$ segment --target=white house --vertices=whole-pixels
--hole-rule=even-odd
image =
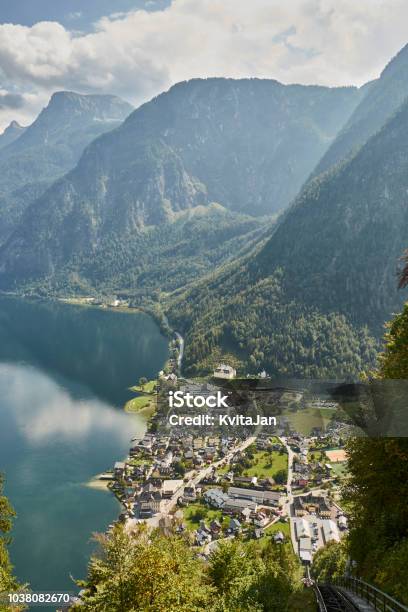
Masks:
[[[162,493],[163,497],[168,498],[173,496],[177,491],[177,490],[181,488],[183,484],[183,480],[179,479],[180,480],[164,480],[163,482],[162,489]]]
[[[213,374],[214,378],[225,379],[232,379],[236,377],[236,370],[232,367],[228,365],[224,364],[219,364],[215,369]]]
[[[299,540],[299,556],[302,562],[306,564],[310,564],[312,559],[312,546],[311,539],[308,537],[301,537]]]
[[[326,520],[322,520],[322,526],[325,544],[332,540],[339,542],[340,538],[338,530],[336,525],[333,520],[328,519],[324,519]]]
[[[294,520],[296,535],[297,539],[299,540],[302,538],[311,538],[311,534],[309,522],[302,518],[295,518]]]
[[[223,492],[221,488],[213,488],[204,492],[203,498],[206,502],[213,507],[217,508],[221,508],[228,499],[228,495]]]

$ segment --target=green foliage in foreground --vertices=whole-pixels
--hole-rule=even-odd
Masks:
[[[264,548],[255,543],[244,543],[240,541],[221,541],[218,548],[211,554],[208,563],[198,559],[186,540],[173,534],[163,535],[158,529],[150,533],[141,525],[131,534],[121,525],[117,525],[109,535],[97,535],[100,551],[91,558],[86,582],[80,585],[85,587],[84,604],[78,608],[84,610],[113,612],[117,611],[130,612],[134,610],[154,612],[191,612],[203,610],[210,612],[283,612],[292,610],[291,601],[300,588],[301,569],[295,556],[287,547],[281,547],[271,542]]]
[[[9,535],[12,528],[12,521],[15,516],[15,513],[7,498],[3,493],[4,478],[0,473],[0,593],[4,591],[16,591],[19,589],[19,585],[13,574],[13,570],[8,554],[7,545],[10,543],[10,539]],[[3,607],[0,603],[0,611],[10,611],[10,607]],[[14,608],[14,610],[20,609],[22,608]]]
[[[373,582],[404,603],[408,604],[408,585],[407,581],[408,549],[408,439],[402,438],[361,438],[350,441],[348,448],[349,457],[348,466],[350,476],[344,493],[346,501],[351,505],[352,515],[349,545],[351,556],[357,563],[357,570],[360,575]],[[386,379],[408,379],[408,305],[406,305],[401,314],[397,315],[388,327],[385,350],[380,359],[379,377]]]
[[[344,576],[346,568],[347,558],[347,553],[346,546],[344,541],[339,542],[331,541],[324,547],[319,549],[313,559],[312,573],[317,582],[329,582],[334,579]]]

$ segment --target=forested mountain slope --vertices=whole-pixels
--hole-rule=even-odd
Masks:
[[[119,125],[133,110],[129,104],[114,96],[102,95],[83,95],[70,92],[57,92],[52,97],[48,105],[30,127],[24,128],[12,124],[0,138],[0,244],[5,241],[20,219],[23,212],[31,202],[41,195],[51,183],[75,166],[86,145],[99,135]],[[3,146],[4,139],[9,141]]]
[[[404,295],[396,290],[396,276],[399,260],[405,247],[408,226],[408,102],[353,158],[311,182],[284,216],[265,245],[246,259],[215,274],[185,294],[173,296],[173,304],[169,309],[173,323],[187,332],[186,365],[192,370],[207,368],[212,356],[217,359],[220,350],[233,352],[250,367],[293,375],[352,376],[373,363],[375,337],[381,337],[383,323],[401,304]]]
[[[155,261],[165,261],[171,244],[174,222],[184,219],[187,212],[216,202],[222,207],[230,225],[241,224],[241,215],[259,217],[273,214],[288,204],[358,102],[360,92],[354,88],[333,88],[283,85],[275,81],[254,79],[206,79],[181,83],[139,108],[118,128],[95,140],[85,151],[77,167],[54,185],[28,209],[21,222],[0,254],[1,286],[6,287],[41,278],[67,278],[67,271],[86,286],[107,287],[120,273],[132,281],[132,286],[137,288],[139,276],[148,270],[153,281],[154,265],[139,269],[151,241]],[[185,236],[191,247],[207,236],[210,241],[217,221],[209,212],[202,236]],[[183,261],[181,257],[177,264],[183,277]],[[158,277],[156,287],[162,283]]]

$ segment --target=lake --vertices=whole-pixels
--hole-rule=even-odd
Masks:
[[[93,532],[102,531],[118,516],[120,506],[109,492],[87,486],[93,476],[107,469],[127,454],[131,438],[145,430],[145,419],[140,415],[127,415],[123,410],[124,403],[131,395],[127,387],[137,383],[141,376],[155,377],[168,357],[168,342],[152,319],[143,313],[122,313],[55,303],[31,302],[0,297],[0,471],[6,474],[6,492],[17,512],[11,548],[11,558],[21,582],[29,582],[33,590],[77,590],[70,577],[85,577],[87,561],[93,547],[90,539]]]

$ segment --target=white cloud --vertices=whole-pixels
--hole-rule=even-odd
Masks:
[[[275,78],[284,82],[316,83],[328,85],[359,84],[376,77],[386,63],[407,41],[408,4],[404,0],[287,0],[210,0],[174,0],[168,8],[152,12],[140,10],[125,14],[117,14],[100,19],[92,33],[75,33],[54,22],[42,22],[30,27],[7,24],[0,25],[0,73],[3,83],[8,83],[42,99],[55,89],[116,93],[137,104],[164,90],[176,82],[194,77],[221,76],[243,77],[252,76]]]
[[[0,379],[3,391],[2,402],[9,411],[21,436],[34,447],[56,439],[75,442],[79,439],[85,439],[95,435],[105,435],[110,438],[114,437],[123,443],[124,449],[129,442],[129,430],[141,435],[144,430],[143,418],[132,418],[123,411],[114,408],[95,398],[79,400],[71,397],[67,390],[57,384],[46,375],[29,366],[22,365],[0,364]]]

